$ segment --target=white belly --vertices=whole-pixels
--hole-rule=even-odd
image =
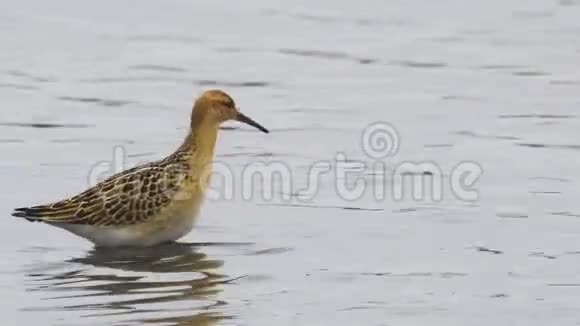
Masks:
[[[67,230],[92,242],[98,247],[132,246],[143,247],[156,245],[161,243],[175,241],[189,233],[192,229],[196,218],[196,213],[189,216],[174,216],[161,224],[151,223],[120,227],[103,227],[87,225],[69,224],[51,224]]]

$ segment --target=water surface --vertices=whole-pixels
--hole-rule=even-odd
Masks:
[[[494,325],[574,325],[580,322],[579,205],[580,127],[579,104],[580,2],[566,1],[384,1],[215,2],[157,1],[43,2],[0,3],[0,99],[0,165],[2,225],[0,279],[3,318],[13,324],[73,325]],[[96,167],[104,174],[171,153],[185,134],[192,99],[206,88],[222,88],[231,93],[243,111],[273,131],[268,136],[233,123],[222,128],[216,158],[239,176],[246,166],[259,161],[284,163],[292,173],[292,188],[269,201],[257,195],[245,201],[238,186],[232,200],[210,200],[205,204],[199,226],[179,244],[148,250],[95,251],[88,243],[58,229],[9,217],[12,208],[61,199],[86,188]],[[361,135],[365,127],[380,120],[392,124],[401,138],[398,153],[383,160],[385,171],[353,168],[353,177],[386,185],[386,198],[376,201],[371,191],[352,201],[340,197],[333,177],[323,177],[315,197],[304,201],[300,191],[308,182],[307,173],[314,162],[333,162],[338,152],[351,162],[378,163],[361,149]],[[443,172],[443,199],[418,201],[408,195],[397,201],[392,195],[394,172],[404,162],[432,162]],[[473,188],[480,194],[475,201],[460,200],[448,185],[454,167],[464,161],[475,162],[484,172]]]

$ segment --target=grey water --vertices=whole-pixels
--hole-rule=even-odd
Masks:
[[[3,324],[81,325],[577,325],[580,321],[580,109],[580,0],[439,1],[185,1],[49,1],[0,2],[0,278]],[[259,187],[245,197],[238,181],[230,198],[207,198],[197,228],[178,243],[150,249],[96,250],[87,242],[56,228],[11,217],[12,208],[59,200],[87,188],[99,176],[163,157],[177,147],[184,136],[193,99],[208,88],[222,88],[232,95],[242,111],[272,130],[268,136],[233,122],[223,127],[218,144],[216,161],[239,178],[248,167],[261,162],[287,167],[292,187],[275,187],[273,198],[263,198]],[[364,132],[377,125],[390,127],[398,145],[385,156],[375,157],[365,149]],[[337,165],[337,159],[350,164],[347,178],[329,172],[320,176],[315,193],[303,197],[315,164]],[[439,190],[440,198],[416,198],[401,184],[400,171],[414,181],[439,178],[440,187],[421,186],[424,192]],[[355,198],[344,196],[360,180],[366,191]],[[462,180],[461,167],[479,171],[475,180]],[[384,187],[378,199],[375,185]]]

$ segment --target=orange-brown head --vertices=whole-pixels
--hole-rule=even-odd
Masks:
[[[192,112],[191,121],[191,128],[194,129],[206,126],[218,127],[222,123],[229,120],[234,120],[245,123],[258,129],[266,133],[270,132],[258,123],[240,112],[236,106],[234,101],[228,94],[221,90],[207,90],[195,101]]]

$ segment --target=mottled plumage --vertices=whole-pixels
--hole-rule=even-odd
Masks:
[[[76,196],[51,204],[15,209],[14,216],[23,217],[31,221],[39,221],[55,223],[84,224],[99,226],[126,226],[145,222],[156,215],[165,207],[169,205],[185,182],[194,182],[188,163],[192,153],[188,151],[179,151],[162,160],[135,167],[112,176]]]
[[[222,122],[232,119],[249,124],[267,133],[266,129],[238,111],[231,97],[219,90],[212,90],[204,93],[195,103],[193,107],[189,133],[182,145],[173,153],[164,159],[139,166],[114,175],[77,195],[51,204],[15,209],[13,216],[22,217],[30,221],[39,221],[63,228],[87,239],[100,246],[148,246],[178,239],[191,230],[211,174],[211,163],[219,126]]]

